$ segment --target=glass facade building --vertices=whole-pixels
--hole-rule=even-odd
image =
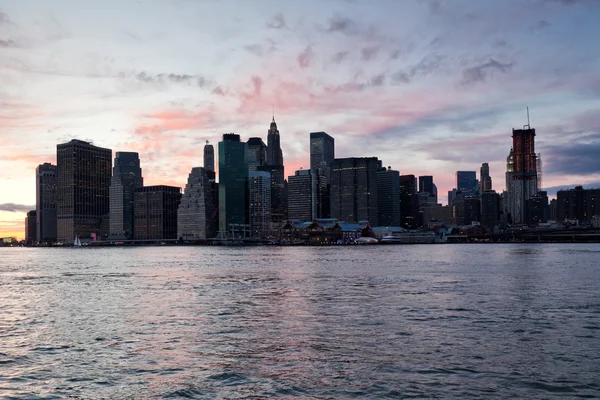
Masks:
[[[218,144],[219,154],[219,231],[223,236],[228,235],[231,231],[232,225],[243,225],[247,224],[246,218],[247,200],[246,191],[248,176],[247,143],[240,141],[240,136],[236,134],[223,134],[223,140]]]
[[[333,137],[324,132],[310,132],[310,168],[313,169],[326,166],[329,167],[335,158],[335,142]]]
[[[51,243],[56,242],[57,236],[56,192],[57,188],[56,175],[57,167],[49,163],[40,164],[36,169],[36,230],[35,241],[42,243]]]
[[[456,189],[463,192],[467,196],[475,196],[478,190],[478,186],[476,174],[476,171],[456,171]]]
[[[109,203],[109,192],[111,180],[111,172],[112,150],[95,146],[90,143],[74,139],[67,143],[57,145],[57,241],[64,243],[73,243],[75,236],[85,240],[97,236],[103,236],[108,234]]]
[[[378,226],[400,226],[400,178],[399,171],[388,169],[378,171],[377,176],[377,182],[378,190],[377,194],[378,198]]]
[[[110,238],[132,239],[134,230],[133,205],[133,196],[135,189],[142,187],[143,183],[142,170],[140,166],[140,161],[138,153],[134,152],[116,152],[110,189]]]
[[[267,161],[267,146],[260,137],[254,137],[247,140],[248,148],[248,167],[249,171],[258,171],[257,167],[266,165]]]
[[[269,236],[271,229],[271,180],[270,173],[262,171],[249,171],[248,188],[249,225],[251,237],[262,238]]]

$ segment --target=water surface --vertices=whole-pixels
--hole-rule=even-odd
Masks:
[[[0,249],[0,398],[195,398],[204,399],[279,398],[505,398],[600,397],[600,245],[483,244],[352,247],[149,247],[104,249]]]

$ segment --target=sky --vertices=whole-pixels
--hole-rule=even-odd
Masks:
[[[295,0],[100,0],[0,0],[0,236],[23,236],[25,212],[35,208],[35,169],[38,164],[56,161],[56,145],[76,138],[118,151],[139,151],[146,185],[166,184],[184,187],[191,168],[202,165],[203,146],[207,140],[216,145],[223,133],[236,132],[245,140],[258,136],[265,140],[273,112],[280,131],[286,176],[309,166],[309,132],[323,130],[335,138],[336,157],[376,157],[402,174],[433,175],[443,204],[454,183],[456,170],[479,170],[481,163],[488,161],[495,191],[504,191],[505,162],[512,143],[511,130],[527,124],[526,106],[530,108],[531,124],[536,130],[536,151],[542,154],[544,187],[552,195],[575,184],[600,188],[600,0],[377,0]]]

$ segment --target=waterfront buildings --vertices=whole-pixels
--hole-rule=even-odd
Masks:
[[[142,170],[140,166],[140,161],[138,153],[134,152],[116,152],[113,171],[110,188],[110,237],[116,239],[133,239],[133,226],[134,222],[133,213],[133,196],[135,189],[142,187],[143,183]]]
[[[463,222],[465,225],[469,225],[473,223],[480,223],[481,219],[481,203],[479,198],[473,197],[466,197],[463,202],[464,206],[464,217]]]
[[[146,186],[135,189],[134,194],[134,240],[154,240],[177,239],[177,215],[178,209],[181,199],[181,188],[177,187],[161,185],[155,186]]]
[[[480,193],[484,193],[483,192],[492,190],[492,179],[490,175],[489,168],[489,164],[484,162],[481,166],[480,171]]]
[[[248,176],[247,143],[240,141],[240,135],[231,133],[223,135],[223,140],[218,144],[219,154],[219,235],[227,235],[237,229],[243,228],[247,224],[246,217],[247,199],[246,192]]]
[[[260,137],[253,137],[247,140],[248,150],[248,168],[250,172],[259,170],[256,168],[263,166],[267,164],[267,146]]]
[[[600,215],[600,189],[585,189],[581,186],[577,186],[573,189],[567,190],[561,190],[557,192],[556,211],[556,217],[558,221],[568,221],[589,222],[596,216]]]
[[[56,242],[57,236],[56,192],[57,188],[56,177],[56,166],[49,163],[40,164],[36,169],[36,230],[35,241],[41,243],[51,243]]]
[[[377,184],[378,214],[377,221],[379,226],[400,226],[400,176],[399,171],[391,169],[389,166],[388,169],[383,168],[377,172]]]
[[[481,225],[485,227],[486,229],[491,230],[499,223],[500,213],[500,196],[495,191],[491,190],[487,190],[481,193]]]
[[[478,189],[478,184],[476,176],[476,171],[456,171],[456,189],[463,192],[464,196],[476,196]]]
[[[368,221],[374,226],[378,225],[377,218],[377,207],[378,203],[377,188],[377,180],[378,160],[376,157],[364,158],[357,158],[347,158],[335,159],[331,164],[330,174],[331,178],[330,186],[331,206],[331,217],[343,221],[351,223],[357,223],[360,221]]]
[[[335,142],[333,137],[324,132],[310,132],[310,168],[313,169],[321,167],[329,167],[335,158]]]
[[[25,242],[28,244],[33,244],[36,240],[36,210],[32,210],[27,213],[25,220]]]
[[[250,171],[248,181],[248,194],[249,222],[250,236],[256,238],[264,238],[269,236],[271,231],[271,180],[270,173],[262,171]]]
[[[206,141],[203,154],[204,158],[203,157],[204,167],[205,171],[212,172],[216,171],[215,170],[214,149],[213,145]]]
[[[65,243],[72,243],[76,235],[83,239],[102,237],[108,234],[109,198],[109,191],[111,179],[111,172],[112,150],[95,146],[87,142],[74,139],[67,143],[57,145],[57,241]]]
[[[526,207],[528,216],[528,220],[527,223],[531,226],[536,226],[540,223],[546,222],[549,218],[549,205],[547,193],[546,191],[538,191],[536,195],[530,197],[527,201]]]
[[[204,168],[200,167],[196,167],[191,170],[177,212],[177,238],[184,240],[199,240],[216,237],[218,228],[217,199],[215,181],[215,173]]]

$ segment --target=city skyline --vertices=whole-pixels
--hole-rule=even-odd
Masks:
[[[223,133],[236,132],[244,141],[255,136],[267,141],[265,131],[274,111],[280,134],[286,179],[298,169],[310,167],[309,132],[324,131],[335,138],[336,157],[376,157],[402,174],[433,175],[442,203],[453,186],[455,170],[477,171],[482,163],[488,163],[495,190],[502,190],[511,131],[526,124],[525,106],[531,106],[531,126],[536,129],[536,149],[544,159],[544,186],[552,196],[558,187],[600,186],[600,166],[596,155],[600,150],[600,56],[588,53],[600,29],[594,23],[600,4],[590,1],[508,1],[501,4],[432,1],[366,3],[341,1],[322,4],[318,14],[311,11],[311,5],[265,1],[216,3],[176,1],[122,6],[114,19],[117,2],[105,1],[102,10],[90,10],[90,6],[68,1],[44,2],[25,1],[14,4],[0,0],[0,134],[3,140],[0,157],[0,236],[22,236],[25,212],[35,209],[35,168],[46,161],[56,165],[56,145],[77,138],[117,151],[139,152],[146,184],[184,186],[191,168],[201,166],[204,143],[218,143]]]

